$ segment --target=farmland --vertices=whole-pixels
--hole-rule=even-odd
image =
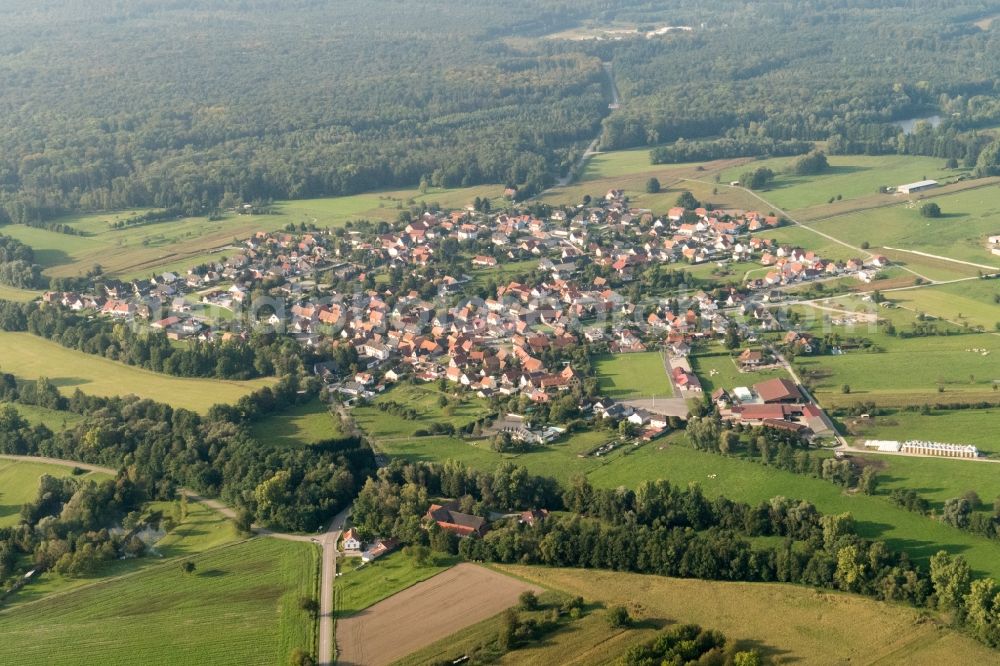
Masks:
[[[928,178],[943,182],[958,176],[962,171],[945,169],[943,159],[925,157],[892,155],[876,156],[848,155],[828,155],[829,169],[819,175],[799,176],[783,173],[795,161],[795,157],[774,158],[729,168],[721,172],[720,178],[724,184],[739,179],[744,172],[761,167],[769,168],[778,174],[769,188],[760,193],[763,197],[783,209],[792,211],[825,204],[839,195],[846,200],[856,199],[876,194],[879,186],[895,186]],[[891,200],[890,195],[879,195]]]
[[[478,621],[484,620],[515,604],[521,592],[539,587],[473,564],[463,563],[372,606],[359,615],[338,621],[337,628],[338,657],[343,663],[377,666],[390,663]],[[376,640],[390,634],[393,640]]]
[[[252,426],[252,434],[259,441],[266,444],[281,447],[294,447],[315,444],[326,440],[335,439],[343,436],[338,423],[326,405],[317,400],[306,404],[293,406],[279,413],[270,414]]]
[[[636,398],[653,396],[668,397],[673,395],[673,388],[665,367],[665,360],[660,352],[644,352],[628,354],[604,355],[596,358],[595,363],[601,394],[618,399]]]
[[[869,400],[883,406],[918,405],[923,403],[997,401],[997,393],[992,390],[993,381],[1000,373],[1000,338],[990,334],[970,334],[966,335],[935,336],[894,340],[882,353],[850,353],[837,356],[811,357],[797,356],[795,364],[800,373],[810,378],[818,399],[825,406],[845,405]],[[849,395],[841,392],[844,385],[851,387]]]
[[[271,383],[270,378],[242,382],[225,380],[181,378],[160,374],[63,347],[57,343],[26,333],[0,332],[0,369],[23,379],[35,379],[45,375],[67,396],[78,388],[88,394],[102,396],[126,395],[131,394],[203,413],[212,405],[221,402],[234,402],[243,395]]]
[[[991,331],[1000,320],[1000,306],[993,300],[1000,291],[1000,281],[992,280],[970,280],[957,283],[924,287],[886,294],[890,301],[904,308],[972,326],[981,326]]]
[[[934,196],[934,190],[926,192],[926,200],[937,203],[944,214],[938,218],[926,218],[921,215],[918,208],[922,201],[917,204],[903,203],[882,208],[839,216],[815,223],[815,228],[854,245],[867,241],[873,248],[886,246],[908,250],[915,250],[987,266],[1000,267],[1000,262],[985,250],[985,237],[1000,230],[1000,187],[981,187],[953,194]],[[976,267],[957,264],[953,267],[972,275],[976,274]]]
[[[360,558],[352,557],[343,558],[339,567],[343,575],[337,579],[335,587],[337,618],[344,618],[354,615],[387,598],[422,581],[432,577],[446,570],[455,563],[451,559],[436,554],[433,560],[421,566],[400,551],[383,557],[367,564],[363,564]]]
[[[270,539],[258,539],[216,549],[191,558],[197,569],[188,575],[174,562],[47,598],[0,613],[0,662],[11,665],[47,663],[73,664],[194,663],[240,664],[266,664],[285,663],[295,648],[311,651],[315,640],[312,620],[299,607],[300,597],[314,594],[317,554],[313,546]]]
[[[588,602],[605,606],[626,605],[638,621],[631,630],[612,630],[600,610],[588,613],[565,630],[554,633],[540,643],[529,645],[506,656],[502,664],[589,664],[610,662],[632,645],[651,639],[662,627],[674,623],[697,623],[706,628],[719,630],[743,649],[757,649],[773,663],[907,663],[911,664],[986,663],[994,660],[995,654],[978,643],[923,616],[921,611],[849,595],[781,584],[714,582],[612,572],[508,565],[496,569],[547,588],[582,597]],[[496,619],[459,633],[447,640],[452,646],[466,646],[465,637],[496,635]],[[405,660],[407,664],[427,663],[451,656],[444,641]]]
[[[20,512],[22,504],[35,500],[38,494],[39,478],[45,474],[56,477],[72,476],[72,467],[55,465],[38,462],[29,462],[0,458],[0,528],[16,524],[20,519]],[[106,479],[108,475],[98,472],[88,472],[76,478],[99,480]]]

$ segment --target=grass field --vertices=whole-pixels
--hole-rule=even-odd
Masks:
[[[960,323],[967,323],[971,326],[982,326],[988,330],[994,330],[996,323],[1000,321],[1000,306],[993,299],[1000,291],[1000,280],[970,280],[958,283],[930,286],[886,294],[890,301],[915,312],[920,312]]]
[[[879,483],[878,492],[883,495],[896,488],[914,489],[920,496],[929,500],[934,508],[940,511],[946,500],[962,496],[968,491],[975,491],[984,502],[980,509],[992,514],[994,499],[1000,497],[1000,469],[993,463],[901,456],[871,455],[863,457],[877,465]]]
[[[300,597],[314,595],[318,554],[312,545],[268,539],[255,539],[191,557],[197,571],[186,575],[175,562],[68,592],[0,613],[0,662],[11,665],[48,663],[71,664],[124,664],[147,663],[172,664],[284,664],[295,647],[311,652],[315,641],[314,622],[299,606]]]
[[[251,429],[253,436],[262,443],[282,447],[295,447],[314,444],[343,436],[338,423],[327,406],[318,400],[306,404],[294,406],[279,413],[272,414],[254,424]]]
[[[863,253],[854,250],[844,245],[828,239],[806,228],[799,226],[786,226],[756,234],[758,236],[772,239],[779,244],[800,247],[806,250],[815,252],[824,259],[839,260],[860,259],[864,257]]]
[[[386,556],[367,564],[363,564],[360,558],[349,557],[341,559],[339,568],[343,575],[337,578],[335,586],[335,605],[337,618],[347,617],[355,614],[419,582],[427,579],[447,569],[455,564],[455,559],[436,555],[433,560],[424,565],[419,565],[400,551]]]
[[[713,582],[611,572],[507,565],[495,568],[546,588],[584,597],[587,602],[604,606],[625,605],[638,622],[629,630],[611,630],[602,611],[598,608],[542,641],[505,655],[502,664],[544,665],[556,663],[579,665],[609,663],[631,646],[649,640],[671,623],[696,623],[705,628],[719,630],[742,649],[758,649],[769,663],[831,664],[836,663],[899,663],[935,665],[945,663],[992,663],[997,654],[973,640],[934,622],[919,610],[878,602],[852,595],[824,592],[792,585]],[[457,648],[470,647],[487,636],[496,636],[498,617],[465,630],[446,640]],[[434,663],[451,656],[443,641],[404,660],[406,664]]]
[[[1000,261],[984,249],[986,236],[997,233],[1000,228],[1000,187],[982,187],[963,192],[933,197],[933,189],[927,193],[927,201],[933,201],[941,207],[944,216],[937,218],[924,218],[918,210],[923,201],[914,204],[902,203],[873,210],[839,216],[815,223],[815,228],[856,246],[867,240],[873,248],[888,246],[908,250],[915,250],[954,259],[1000,268]],[[955,271],[970,269],[973,276],[978,268],[956,264]],[[919,257],[909,257],[916,262]]]
[[[468,395],[457,398],[451,393],[441,391],[436,383],[428,383],[413,385],[398,385],[374,400],[376,404],[394,401],[415,409],[418,417],[412,420],[381,410],[374,406],[359,407],[354,409],[352,413],[356,421],[365,431],[379,439],[403,437],[412,437],[415,431],[428,428],[432,423],[450,423],[460,428],[485,414],[488,407],[484,400]],[[448,407],[441,407],[438,402],[443,395],[452,402]]]
[[[77,388],[90,395],[107,396],[132,394],[202,413],[206,412],[211,405],[222,402],[234,402],[243,395],[269,384],[274,380],[264,378],[243,382],[223,380],[180,378],[156,373],[93,355],[65,348],[54,342],[26,333],[0,332],[0,369],[23,379],[35,379],[45,375],[67,396]]]
[[[795,210],[826,204],[830,199],[840,195],[845,201],[876,194],[879,186],[893,186],[922,180],[926,177],[942,182],[957,177],[962,171],[944,169],[944,159],[924,157],[889,155],[884,156],[836,155],[827,157],[831,168],[826,172],[811,176],[794,176],[783,172],[798,158],[787,157],[762,160],[724,170],[720,176],[723,183],[738,180],[744,172],[761,167],[771,168],[777,175],[772,186],[760,192],[765,199],[786,210]]]
[[[983,453],[1000,454],[1000,446],[996,434],[1000,429],[1000,408],[967,410],[934,410],[925,415],[918,412],[898,410],[884,416],[878,416],[868,421],[861,421],[856,425],[854,419],[845,419],[851,432],[866,439],[891,439],[903,441],[911,439],[976,445]],[[993,472],[1000,477],[1000,469]]]
[[[870,400],[881,406],[949,402],[998,401],[998,393],[991,390],[994,379],[1000,379],[1000,337],[990,334],[973,334],[902,339],[896,339],[881,353],[850,353],[837,356],[797,357],[794,362],[798,372],[813,377],[816,396],[824,406],[841,405]],[[850,394],[841,393],[841,386],[850,385]],[[972,351],[976,349],[987,350],[988,354]]]
[[[59,478],[73,475],[71,467],[41,463],[18,461],[0,458],[0,528],[12,526],[19,522],[22,504],[34,501],[37,497],[40,477],[45,474]],[[99,472],[90,472],[77,476],[81,479],[104,480],[109,476]]]
[[[599,389],[602,395],[619,399],[637,398],[655,396],[666,397],[673,396],[673,388],[664,366],[665,360],[661,352],[645,352],[628,354],[604,355],[595,358],[595,367],[599,380]]]
[[[32,405],[26,405],[18,403],[0,403],[1,404],[9,404],[14,407],[23,418],[33,425],[44,425],[54,432],[59,432],[72,428],[84,422],[84,417],[71,412],[54,410]]]
[[[0,300],[5,300],[19,302],[26,302],[31,301],[41,296],[42,292],[20,289],[4,285],[0,285]]]

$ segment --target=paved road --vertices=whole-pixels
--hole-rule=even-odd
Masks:
[[[313,536],[285,533],[257,527],[253,531],[260,536],[290,541],[316,543],[321,549],[322,560],[318,652],[318,665],[328,666],[334,663],[333,653],[334,602],[333,590],[336,572],[337,546],[341,533],[350,513],[350,506],[335,516],[327,528],[321,535]],[[116,471],[110,468],[74,461],[45,457],[0,454],[0,459],[4,459],[28,462],[39,462],[68,467],[77,467],[85,470],[115,475]],[[184,488],[179,490],[191,501],[198,502],[229,519],[236,519],[236,513],[232,508],[223,503],[213,499],[203,497],[188,489]]]

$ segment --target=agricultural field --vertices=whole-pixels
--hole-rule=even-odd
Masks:
[[[757,209],[761,203],[745,191],[728,188],[713,182],[713,174],[731,165],[748,163],[747,157],[702,163],[655,165],[650,162],[650,150],[646,148],[598,153],[589,158],[582,172],[575,181],[566,186],[553,188],[537,197],[540,202],[554,205],[579,204],[586,194],[595,199],[603,197],[610,189],[623,189],[634,207],[649,209],[658,214],[662,214],[675,205],[678,195],[687,189],[699,200],[723,208]],[[647,181],[654,176],[661,182],[661,191],[652,195],[646,191]]]
[[[798,176],[784,173],[795,161],[797,157],[784,157],[755,161],[723,170],[719,176],[723,184],[738,180],[743,173],[761,167],[769,168],[777,174],[771,186],[759,192],[764,199],[785,210],[793,211],[826,204],[832,198],[840,196],[846,201],[876,195],[891,201],[891,195],[877,195],[880,186],[895,186],[925,179],[934,179],[943,183],[956,178],[964,171],[944,169],[944,159],[926,157],[890,155],[878,156],[848,155],[828,156],[829,170],[818,175]]]
[[[888,299],[902,308],[931,315],[961,324],[972,326],[981,326],[992,331],[1000,320],[1000,305],[994,299],[1000,292],[1000,280],[966,280],[958,283],[930,286],[885,294]]]
[[[926,198],[914,203],[902,203],[873,210],[837,216],[814,224],[815,228],[853,245],[868,241],[872,248],[886,247],[923,252],[947,258],[1000,269],[1000,260],[985,249],[985,238],[1000,231],[1000,187],[980,187],[953,194],[934,196],[934,190],[926,192]],[[938,218],[926,218],[919,213],[919,206],[931,200],[941,206],[942,216]],[[975,276],[980,267],[957,263],[952,266],[953,271]],[[918,264],[924,258],[917,255],[909,255],[904,261]],[[933,279],[948,279],[931,274],[927,275]]]
[[[132,394],[205,414],[211,405],[221,402],[234,402],[244,395],[272,383],[272,379],[264,378],[247,381],[239,381],[172,377],[63,347],[57,343],[26,333],[0,332],[0,369],[23,379],[35,379],[45,375],[67,396],[78,388],[88,394],[102,396],[128,395]]]
[[[932,410],[927,415],[916,411],[893,410],[890,414],[877,416],[869,420],[844,419],[848,432],[862,439],[885,439],[902,441],[913,439],[950,443],[975,445],[985,454],[1000,455],[1000,445],[996,433],[1000,431],[1000,408],[987,409]],[[992,473],[1000,475],[1000,468]]]
[[[998,393],[992,389],[994,380],[1000,377],[1000,337],[990,334],[969,334],[965,335],[935,336],[892,340],[881,353],[854,352],[836,356],[798,356],[793,363],[805,381],[810,381],[818,400],[826,407],[853,404],[860,401],[874,401],[877,405],[888,407],[943,402],[999,401]],[[849,395],[841,390],[844,384],[850,387]]]
[[[873,454],[861,457],[877,467],[879,483],[878,494],[885,495],[895,488],[911,489],[931,502],[932,507],[940,511],[946,500],[962,496],[969,491],[977,493],[984,504],[977,508],[992,515],[994,500],[1000,496],[1000,471],[996,463],[961,460]]]
[[[20,522],[20,512],[22,504],[35,500],[38,494],[39,480],[42,474],[60,478],[74,475],[71,467],[38,462],[7,459],[0,457],[0,528],[12,526]],[[110,477],[109,475],[99,472],[86,472],[76,477],[81,479],[102,480]]]
[[[312,545],[268,539],[254,539],[190,557],[197,569],[186,575],[175,562],[102,582],[0,612],[0,662],[13,666],[44,663],[75,664],[123,664],[145,663],[178,664],[208,663],[225,664],[286,664],[294,648],[312,652],[315,641],[314,621],[299,606],[300,598],[314,595],[318,553]]]
[[[652,639],[658,631],[674,623],[696,623],[707,629],[719,630],[742,649],[757,649],[772,663],[826,664],[833,663],[899,663],[935,665],[943,663],[991,663],[996,653],[914,609],[855,596],[791,585],[705,581],[602,571],[503,565],[498,570],[546,588],[581,597],[594,606],[625,605],[637,621],[631,630],[611,630],[600,607],[590,611],[565,629],[507,655],[500,663],[544,666],[553,663],[580,665],[611,662],[629,647]],[[437,663],[452,656],[454,650],[471,647],[487,636],[496,636],[499,617],[462,631],[404,660],[407,665]]]
[[[332,439],[343,437],[338,421],[330,412],[328,406],[318,400],[303,405],[296,405],[278,413],[274,413],[253,424],[251,431],[254,437],[261,443],[282,448],[306,446]]]
[[[192,266],[212,260],[219,260],[233,249],[233,240],[244,238],[258,231],[277,231],[289,224],[311,223],[321,227],[339,227],[351,220],[395,220],[401,210],[423,202],[440,204],[444,208],[459,208],[471,203],[478,196],[498,200],[503,187],[497,185],[452,189],[431,188],[422,193],[417,190],[400,190],[331,198],[299,200],[274,203],[271,214],[249,215],[224,214],[222,221],[210,221],[205,217],[192,217],[115,229],[113,224],[150,211],[136,210],[76,215],[55,220],[80,231],[83,235],[71,235],[20,225],[6,225],[3,232],[20,240],[34,248],[37,262],[45,268],[45,274],[55,277],[83,275],[99,263],[106,274],[126,278],[142,277],[165,271],[185,272]]]
[[[528,590],[541,591],[540,587],[474,564],[462,563],[430,579],[415,585],[369,608],[361,614],[337,621],[338,660],[343,663],[379,666],[390,663],[472,624],[486,619],[516,604],[521,593]],[[392,636],[392,640],[385,640],[385,636]]]
[[[674,396],[673,387],[665,368],[665,359],[660,352],[643,352],[627,354],[606,354],[595,358],[594,363],[599,382],[600,394],[616,399],[640,398],[654,396],[665,397]]]
[[[472,395],[463,395],[457,398],[451,391],[441,391],[436,383],[398,385],[376,398],[373,405],[354,408],[352,413],[358,425],[370,434],[379,439],[403,437],[412,437],[416,431],[430,427],[434,423],[449,423],[458,428],[466,425],[485,415],[488,408],[486,402]],[[397,403],[416,410],[416,419],[409,419],[374,406],[392,402]],[[438,401],[443,397],[450,403],[442,408]]]
[[[344,557],[339,560],[338,566],[342,575],[337,578],[335,586],[335,611],[338,619],[350,617],[391,596],[420,582],[439,574],[455,564],[452,558],[434,554],[431,561],[423,565],[416,564],[413,559],[397,551],[365,565],[359,557]]]
[[[701,382],[705,393],[710,394],[718,388],[723,388],[730,390],[736,387],[749,386],[772,378],[781,377],[788,378],[787,372],[782,368],[771,368],[747,372],[742,372],[739,368],[734,357],[726,353],[692,355],[689,359],[693,370]]]

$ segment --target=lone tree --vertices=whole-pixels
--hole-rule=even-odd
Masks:
[[[922,205],[920,209],[920,214],[925,217],[930,218],[937,218],[941,216],[942,212],[938,204],[933,202],[929,202]]]
[[[300,599],[299,605],[301,609],[313,617],[317,616],[320,610],[320,605],[316,598],[305,596]]]
[[[520,605],[521,609],[528,611],[536,610],[539,606],[539,601],[536,594],[532,591],[529,590],[522,593],[519,598]]]
[[[631,618],[627,610],[624,606],[614,606],[608,610],[607,618],[609,626],[613,629],[627,628],[631,623]]]
[[[698,208],[701,204],[690,191],[684,190],[678,197],[676,201],[676,205],[690,210]]]
[[[194,572],[196,568],[195,564],[189,560],[185,560],[181,565],[182,571],[186,574],[190,574]]]
[[[660,192],[661,188],[661,183],[656,177],[652,177],[647,181],[646,188],[646,192],[651,194],[655,194]]]

